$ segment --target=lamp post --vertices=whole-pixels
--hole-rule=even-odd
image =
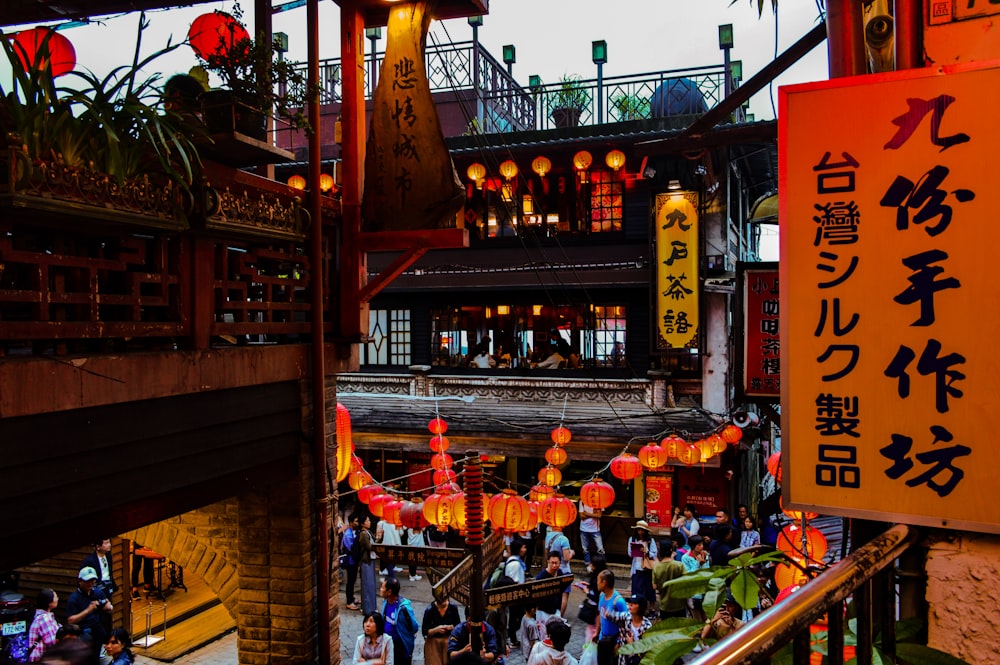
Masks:
[[[516,61],[516,50],[514,45],[510,44],[502,46],[503,61],[507,66],[507,73],[512,76],[512,66]]]
[[[473,39],[473,56],[472,60],[473,66],[473,87],[476,100],[476,105],[477,109],[476,114],[477,130],[481,132],[483,129],[483,118],[484,112],[480,87],[480,53],[478,35],[478,30],[483,24],[483,15],[468,16],[468,23],[472,27]]]
[[[605,40],[592,41],[592,60],[597,66],[597,114],[596,123],[603,123],[603,66],[607,61],[607,45]]]
[[[734,91],[738,88],[743,76],[741,60],[733,60],[730,65],[730,71],[732,83],[732,87]],[[745,111],[749,104],[748,102],[737,110],[737,119],[742,120],[741,115],[745,115]]]
[[[541,78],[539,75],[529,75],[529,88],[533,95],[533,104],[535,112],[535,117],[533,125],[535,129],[540,129],[540,124],[539,120],[544,112],[544,108],[539,108],[542,99],[540,94],[542,85]]]
[[[376,41],[382,37],[381,27],[365,28],[365,36],[369,39],[371,46],[371,61],[370,65],[371,69],[370,76],[372,97],[374,94],[376,83],[377,59]]]
[[[724,53],[724,97],[728,97],[731,91],[730,68],[730,54],[734,44],[732,24],[719,25],[719,47]]]

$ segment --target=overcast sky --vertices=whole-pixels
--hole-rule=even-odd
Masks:
[[[818,12],[814,0],[782,0],[776,20],[768,5],[760,19],[755,6],[744,0],[731,6],[727,0],[492,0],[479,35],[484,46],[500,61],[504,44],[514,44],[516,51],[515,78],[525,86],[530,75],[539,74],[544,82],[556,82],[563,74],[577,74],[585,78],[596,78],[596,67],[591,60],[591,41],[605,39],[608,46],[608,61],[604,68],[605,77],[722,64],[723,56],[718,47],[718,24],[734,24],[733,60],[743,60],[744,81],[773,59],[776,45],[780,53],[815,26]],[[63,32],[76,46],[78,63],[100,73],[130,61],[138,14],[104,20],[103,24],[68,29]],[[234,3],[230,0],[203,4],[196,7],[149,13],[150,26],[144,37],[145,53],[166,45],[167,39],[183,40],[194,17],[214,9],[231,11]],[[303,7],[274,15],[274,30],[290,34],[290,59],[305,60],[304,28],[307,9]],[[781,84],[827,79],[827,59],[825,42],[777,81]],[[339,57],[339,7],[331,0],[321,0],[321,57]],[[472,31],[465,18],[431,23],[430,44],[471,40]],[[191,49],[183,46],[157,67],[168,76],[197,64]],[[771,96],[766,89],[751,100],[751,110],[758,119],[773,118]],[[244,9],[252,8],[252,1],[244,0]],[[385,46],[384,37],[377,46],[381,52]],[[4,84],[10,76],[4,71]]]

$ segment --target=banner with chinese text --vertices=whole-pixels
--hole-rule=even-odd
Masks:
[[[669,475],[647,474],[645,478],[645,519],[652,525],[670,526],[671,521],[673,476]]]
[[[995,480],[994,434],[1000,427],[995,384],[1000,373],[998,296],[994,235],[1000,192],[988,167],[1000,152],[1000,138],[989,112],[1000,104],[1000,68],[961,66],[904,71],[781,88],[780,126],[780,290],[784,499],[787,506],[830,514],[1000,534],[1000,491]]]
[[[673,192],[656,195],[655,211],[657,262],[657,349],[696,347],[698,342],[699,308],[699,230],[697,202],[697,194],[690,192]]]
[[[778,268],[764,270],[750,269],[743,271],[744,337],[743,370],[744,394],[750,396],[779,396],[780,389],[779,281]]]

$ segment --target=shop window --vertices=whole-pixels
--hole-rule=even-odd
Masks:
[[[597,170],[590,173],[591,188],[590,205],[591,233],[621,231],[623,214],[623,182],[616,178],[613,172]]]
[[[625,351],[626,333],[626,308],[622,306],[594,306],[594,328],[592,332],[593,340],[594,357],[599,365],[611,367],[624,367],[626,363]]]
[[[410,311],[401,309],[383,310],[370,309],[369,314],[369,331],[370,341],[362,347],[362,364],[373,365],[398,365],[407,366],[411,364],[411,330]]]

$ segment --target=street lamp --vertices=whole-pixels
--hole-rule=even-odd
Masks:
[[[503,61],[507,66],[508,74],[512,76],[512,66],[516,61],[516,50],[514,45],[509,44],[502,47]]]
[[[369,39],[371,46],[371,70],[370,75],[372,96],[374,96],[376,81],[377,59],[376,42],[381,38],[382,34],[381,27],[365,28],[365,36]]]
[[[597,123],[603,123],[603,66],[607,61],[607,44],[605,40],[592,41],[592,60],[597,66]]]
[[[468,16],[468,23],[472,27],[473,43],[473,86],[477,108],[476,115],[477,129],[482,132],[484,115],[484,110],[480,88],[480,56],[479,47],[478,30],[483,24],[483,15]]]
[[[734,45],[733,28],[732,24],[719,25],[719,48],[724,51],[724,96],[728,97],[731,91],[730,68],[730,52]]]

